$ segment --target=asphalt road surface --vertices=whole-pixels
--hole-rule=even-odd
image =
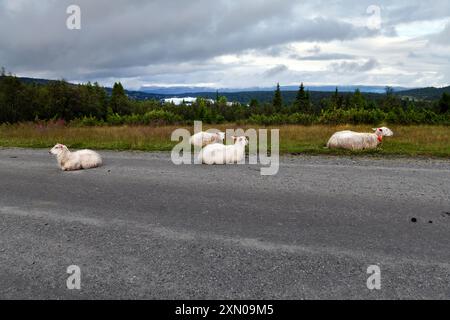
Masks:
[[[142,153],[102,152],[106,165],[97,169],[64,173],[57,168],[55,160],[44,150],[2,149],[0,153],[0,298],[51,299],[305,299],[450,299],[450,160],[426,160],[320,157],[284,157],[277,176],[260,176],[259,166],[249,165],[232,166],[172,165],[169,153]],[[69,265],[79,266],[81,271],[81,290],[68,290],[66,282]],[[367,268],[372,265],[380,266],[381,290],[369,290]]]

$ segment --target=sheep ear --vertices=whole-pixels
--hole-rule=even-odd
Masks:
[[[377,131],[377,128],[372,128],[373,131]]]
[[[233,141],[236,141],[237,139],[237,137],[236,136],[232,136]]]

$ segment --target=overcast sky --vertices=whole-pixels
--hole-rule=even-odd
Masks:
[[[288,85],[304,82],[308,85],[395,85],[412,87],[427,86],[442,86],[450,84],[450,0],[427,1],[409,0],[372,1],[358,0],[339,1],[249,0],[70,0],[0,0],[0,65],[20,76],[64,79],[77,82],[97,81],[104,85],[110,85],[119,79],[127,88],[136,89],[148,85],[180,85],[242,88],[257,86],[272,86],[277,82]],[[76,3],[81,9],[81,30],[70,30],[66,27],[67,7]]]

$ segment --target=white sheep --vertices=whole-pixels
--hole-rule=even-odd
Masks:
[[[248,140],[245,136],[237,137],[232,136],[233,140],[235,141],[235,145],[225,145],[218,143],[208,145],[200,152],[199,157],[199,162],[211,165],[217,164],[217,165],[238,163],[242,161],[245,157],[245,148],[248,143]]]
[[[375,133],[361,133],[350,131],[341,131],[334,134],[330,139],[327,144],[327,148],[339,148],[353,150],[373,149],[377,147],[382,141],[384,136],[393,136],[393,132],[389,128],[381,127],[382,128],[373,129]]]
[[[204,132],[200,132],[195,134],[190,138],[189,143],[197,147],[201,148],[207,145],[215,143],[223,143],[223,142],[225,138],[225,134],[224,132],[212,133]]]
[[[60,144],[56,144],[49,152],[51,154],[56,155],[58,163],[60,167],[63,171],[69,171],[76,170],[93,168],[98,167],[102,165],[102,160],[99,154],[91,150],[82,150],[74,152],[70,152],[68,148],[64,145]]]

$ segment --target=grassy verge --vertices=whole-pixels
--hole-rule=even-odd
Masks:
[[[147,127],[143,126],[97,127],[44,127],[31,124],[20,124],[16,125],[0,125],[0,147],[11,147],[48,148],[58,142],[63,143],[74,149],[85,148],[119,150],[164,151],[169,151],[177,143],[170,141],[171,132],[178,126]],[[266,129],[280,128],[280,153],[285,154],[324,154],[347,155],[391,155],[445,157],[450,157],[450,126],[390,126],[396,135],[390,138],[386,138],[382,146],[376,150],[353,152],[338,150],[327,150],[325,145],[329,137],[336,131],[349,129],[364,132],[371,131],[371,126],[333,126],[317,125],[312,126],[284,125],[272,127]],[[204,126],[203,129],[216,128],[222,130],[240,128],[244,129],[253,128],[257,129],[262,127],[228,124],[224,125]],[[192,132],[193,127],[184,127]]]

